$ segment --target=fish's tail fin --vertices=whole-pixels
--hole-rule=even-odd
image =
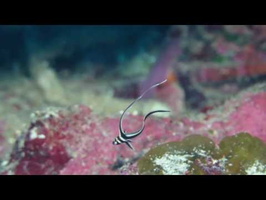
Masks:
[[[133,146],[130,142],[126,142],[126,145],[134,151],[135,150]]]

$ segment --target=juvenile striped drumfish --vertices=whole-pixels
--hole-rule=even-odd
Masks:
[[[126,112],[134,103],[142,98],[147,92],[156,87],[166,82],[167,80],[167,79],[163,81],[155,84],[143,92],[141,96],[140,96],[131,103],[123,112],[120,118],[119,125],[119,134],[115,139],[113,142],[114,145],[118,145],[124,143],[130,148],[133,150],[134,150],[134,148],[131,143],[132,142],[131,138],[132,139],[136,137],[142,133],[145,127],[145,120],[151,115],[155,113],[162,112],[169,112],[171,111],[163,110],[158,110],[150,112],[146,115],[144,116],[143,123],[142,127],[138,130],[134,132],[130,133],[126,133],[123,128],[123,119]]]

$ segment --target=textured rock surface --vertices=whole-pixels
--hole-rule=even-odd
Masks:
[[[52,109],[41,112],[35,113],[34,119],[29,127],[23,135],[17,142],[11,157],[11,161],[10,165],[14,166],[8,173],[23,174],[113,174],[118,172],[114,170],[116,163],[121,160],[122,165],[138,156],[139,152],[134,152],[123,145],[117,147],[112,145],[112,141],[118,134],[118,129],[117,125],[120,119],[98,119],[87,106],[75,106],[68,109]],[[151,119],[146,125],[145,134],[150,134],[146,137],[141,136],[139,142],[133,146],[140,151],[145,148],[149,148],[159,140],[164,140],[165,138],[160,136],[165,132],[165,125],[167,121],[155,119]],[[126,130],[131,131],[135,130],[137,126],[141,126],[142,116],[131,116],[129,124],[129,119],[124,121]]]
[[[177,119],[153,117],[147,120],[146,126],[143,134],[133,140],[133,145],[137,151],[132,151],[125,145],[113,146],[112,141],[118,134],[118,128],[119,118],[100,118],[93,113],[91,109],[85,106],[73,106],[67,109],[63,108],[53,108],[38,112],[32,115],[32,122],[22,135],[17,141],[11,157],[8,170],[4,173],[17,174],[119,174],[121,173],[126,174],[135,173],[135,167],[129,163],[134,163],[138,158],[142,157],[144,153],[162,143],[172,142],[179,145],[169,146],[180,152],[176,155],[182,155],[186,158],[175,157],[175,154],[169,154],[167,158],[181,162],[184,158],[196,159],[201,157],[197,156],[201,154],[206,154],[205,158],[196,161],[198,167],[185,173],[196,173],[203,174],[207,172],[211,174],[220,174],[223,167],[221,157],[216,158],[211,150],[217,143],[218,145],[222,139],[221,148],[226,148],[224,137],[237,134],[244,131],[256,136],[265,141],[265,130],[264,123],[260,123],[265,120],[265,100],[266,94],[262,92],[253,95],[249,93],[242,95],[243,99],[239,101],[232,100],[226,103],[223,107],[213,111],[203,118],[197,120],[193,120],[188,118]],[[129,132],[136,130],[141,126],[143,116],[138,116],[128,115],[124,122],[126,131]],[[192,134],[198,134],[184,140],[182,144],[177,142]],[[211,163],[216,163],[217,169],[211,169]],[[182,173],[186,171],[188,163],[184,164],[184,168]],[[156,163],[162,163],[164,160],[157,159]],[[198,153],[195,155],[194,146]],[[232,170],[232,174],[239,171]],[[221,108],[224,112],[218,112]],[[168,145],[163,152],[167,151]],[[184,153],[185,152],[189,152],[188,156]],[[249,149],[244,152],[251,152]],[[217,158],[220,164],[217,164]],[[251,155],[254,156],[255,152]]]

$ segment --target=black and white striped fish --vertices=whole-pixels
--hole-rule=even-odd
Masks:
[[[137,101],[141,99],[148,91],[166,82],[167,80],[167,79],[163,81],[156,84],[155,84],[145,91],[144,90],[143,94],[133,101],[123,112],[120,119],[119,126],[119,136],[117,136],[113,142],[114,145],[118,145],[124,143],[130,148],[133,150],[135,150],[134,149],[131,143],[132,141],[130,140],[136,137],[142,133],[145,127],[145,120],[151,115],[158,112],[169,112],[171,111],[163,110],[158,110],[150,112],[146,115],[145,116],[143,120],[143,124],[141,128],[138,130],[134,132],[130,133],[126,133],[123,128],[123,126],[122,124],[124,115],[129,108]]]

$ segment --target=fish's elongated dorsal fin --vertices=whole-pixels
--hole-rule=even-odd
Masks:
[[[132,133],[127,134],[126,133],[124,137],[126,137],[127,139],[131,138],[129,139],[136,137],[141,134],[144,129],[145,125],[145,121],[148,117],[149,116],[155,113],[164,112],[169,112],[171,111],[163,110],[155,110],[157,111],[148,112],[150,113],[146,114],[143,120],[143,122],[142,127],[138,130]]]
[[[164,81],[157,83],[153,85],[142,93],[139,97],[132,102],[123,112],[120,118],[119,125],[120,135],[121,137],[125,136],[125,132],[123,128],[123,119],[124,115],[128,109],[132,106],[133,106],[134,103],[142,98],[147,92],[156,87],[166,82],[167,80],[166,78]],[[145,119],[150,115],[153,113],[149,113],[147,117]]]
[[[155,111],[149,112],[149,113],[145,115],[144,120],[145,121],[148,117],[149,116],[155,113],[164,112],[171,112],[167,110],[157,110]]]

